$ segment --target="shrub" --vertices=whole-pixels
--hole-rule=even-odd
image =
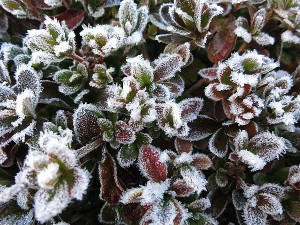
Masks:
[[[273,225],[294,225],[300,222],[300,118],[300,47],[300,4],[298,0],[162,0],[74,0],[0,0],[0,132],[0,224],[42,224],[63,225],[67,224],[214,225],[218,224]]]

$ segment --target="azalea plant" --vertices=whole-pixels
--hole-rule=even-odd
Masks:
[[[92,225],[99,224],[150,225],[235,225],[295,225],[300,223],[300,91],[300,2],[296,0],[60,0],[0,0],[0,224]]]

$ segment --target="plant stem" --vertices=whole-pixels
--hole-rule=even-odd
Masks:
[[[85,61],[84,59],[75,53],[67,55],[66,56],[67,58],[72,59],[76,61],[81,63]]]
[[[248,45],[248,43],[244,42],[237,51],[239,53],[241,53],[245,51]]]

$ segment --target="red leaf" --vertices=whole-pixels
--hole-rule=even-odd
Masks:
[[[160,150],[150,145],[142,145],[141,150],[140,148],[139,162],[140,168],[144,175],[150,179],[156,182],[165,181],[167,178],[167,165],[164,163],[160,161]]]
[[[200,76],[209,80],[212,80],[217,79],[217,68],[206,68],[202,69],[198,72]]]
[[[174,182],[171,187],[171,190],[175,191],[177,195],[182,197],[187,196],[193,192],[194,191],[193,187],[189,186],[186,182],[185,180],[178,180]]]
[[[188,153],[192,151],[193,147],[192,142],[185,140],[181,140],[183,139],[176,138],[175,141],[175,147],[178,153],[180,154],[184,152]]]
[[[101,199],[106,201],[111,204],[117,204],[121,195],[124,190],[121,185],[117,176],[117,171],[116,164],[114,160],[110,154],[106,153],[105,154],[105,158],[99,165],[99,177],[101,186],[100,189],[100,197]]]
[[[60,21],[65,21],[67,27],[72,30],[76,28],[80,25],[84,18],[85,12],[84,10],[68,10],[60,14],[54,16]]]
[[[116,140],[121,143],[124,144],[128,144],[132,143],[135,139],[136,138],[135,133],[133,128],[123,121],[117,121],[115,124]]]
[[[184,100],[179,103],[180,107],[182,110],[181,115],[183,120],[187,122],[189,122],[195,120],[199,114],[203,106],[203,99],[199,98],[189,98]]]
[[[214,36],[208,48],[208,57],[211,62],[216,63],[226,58],[232,51],[234,49],[237,37],[234,31],[236,27],[235,26],[235,20],[231,18],[230,17],[224,26],[224,27],[217,32]]]

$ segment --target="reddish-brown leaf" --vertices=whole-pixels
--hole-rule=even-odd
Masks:
[[[176,138],[175,141],[175,147],[178,153],[180,154],[184,152],[188,153],[192,151],[193,147],[192,143],[191,141],[183,140],[179,138]]]
[[[187,196],[193,192],[194,191],[193,187],[189,186],[186,182],[185,180],[178,180],[174,182],[171,187],[171,190],[175,191],[175,193],[179,196],[184,197],[182,196]]]
[[[208,48],[208,58],[209,58],[211,62],[216,63],[226,58],[232,51],[234,49],[237,37],[234,31],[236,27],[235,26],[235,20],[230,18],[229,18],[224,27],[217,32],[214,36]]]
[[[67,27],[72,30],[76,28],[80,25],[83,20],[85,15],[85,11],[83,10],[68,10],[60,14],[54,16],[60,21],[65,21]]]
[[[121,185],[118,178],[117,173],[116,163],[115,162],[111,155],[107,153],[105,153],[105,157],[103,161],[99,163],[99,178],[101,186],[100,187],[100,198],[111,204],[117,204],[121,195],[124,190]]]
[[[199,72],[199,75],[206,79],[211,80],[217,79],[217,68],[203,68],[205,69],[201,69]]]
[[[164,163],[160,161],[160,150],[150,145],[142,145],[141,150],[140,148],[139,163],[140,169],[144,174],[145,176],[154,181],[157,182],[165,181],[167,178],[167,165]]]
[[[192,164],[196,167],[201,170],[205,170],[211,167],[212,166],[212,162],[210,158],[207,155],[198,153],[198,154],[193,155],[193,159]]]
[[[134,129],[126,123],[125,122],[120,120],[115,123],[115,127],[116,139],[117,141],[123,144],[128,144],[132,143],[135,139],[136,138],[135,135]]]

